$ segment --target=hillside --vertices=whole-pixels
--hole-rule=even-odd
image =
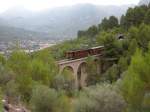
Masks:
[[[7,10],[7,11],[0,15],[0,17],[7,21],[7,24],[14,27],[21,28],[28,30],[47,33],[49,34],[51,38],[62,38],[66,37],[68,38],[72,37],[76,37],[77,31],[80,30],[84,30],[88,28],[88,27],[92,25],[97,24],[105,17],[107,17],[113,15],[117,17],[119,17],[126,12],[126,11],[129,6],[98,6],[90,4],[77,4],[79,5],[75,5],[68,7],[62,7],[51,9],[50,9],[40,12],[34,13],[36,12],[31,12],[23,8],[22,9],[19,7]]]
[[[50,38],[47,36],[49,35],[45,33],[41,33],[27,30],[21,28],[17,28],[8,26],[0,26],[0,41],[10,41],[18,39],[20,40],[37,39],[37,38],[39,39],[43,39]]]

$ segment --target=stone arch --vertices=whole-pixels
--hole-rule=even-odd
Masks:
[[[61,73],[65,72],[66,70],[72,72],[74,75],[74,71],[73,67],[69,66],[65,66],[62,70]]]
[[[76,76],[74,75],[75,73],[74,72],[74,68],[70,66],[65,66],[62,71],[61,74],[62,75],[64,76],[67,82],[67,83],[66,87],[72,89],[70,88],[75,88],[76,86]]]
[[[74,76],[75,72],[74,74],[74,68],[71,66],[66,66],[62,69],[61,74],[63,75],[64,73],[64,75],[66,74],[71,75],[69,76],[75,79],[75,74]]]
[[[83,62],[79,64],[77,71],[77,79],[78,85],[78,89],[82,89],[82,87],[86,86],[87,70],[86,71],[87,66],[87,63],[85,62]]]

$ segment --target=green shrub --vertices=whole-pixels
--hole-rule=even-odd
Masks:
[[[121,112],[123,111],[125,107],[125,103],[121,95],[116,91],[114,87],[108,84],[104,84],[106,85],[99,85],[91,87],[86,89],[82,92],[80,93],[79,97],[75,102],[75,106],[74,108],[75,112]]]
[[[31,108],[32,112],[71,112],[71,106],[69,104],[69,99],[61,93],[60,94],[56,91],[53,89],[48,88],[47,86],[39,85],[37,86],[33,89],[33,92],[30,103],[31,104]]]

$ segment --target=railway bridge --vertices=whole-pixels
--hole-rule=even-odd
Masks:
[[[102,59],[104,47],[102,46],[97,46],[99,47],[95,47],[88,49],[84,50],[72,51],[66,52],[66,58],[67,59],[58,61],[59,69],[60,74],[64,72],[63,71],[67,70],[71,71],[72,76],[73,75],[75,82],[76,89],[77,88],[81,88],[86,86],[87,72],[87,60],[88,56],[92,56],[94,58],[93,63],[94,64],[96,65],[97,70],[94,72],[98,72],[96,73],[101,74],[102,68],[101,59]]]

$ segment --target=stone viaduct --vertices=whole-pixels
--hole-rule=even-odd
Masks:
[[[83,57],[85,58],[82,58],[70,60],[69,59],[58,61],[59,69],[60,71],[58,72],[62,73],[64,70],[68,69],[67,70],[71,71],[73,76],[75,80],[75,84],[76,88],[81,88],[86,86],[87,70],[87,66],[86,68],[87,64],[87,57]],[[92,56],[93,58],[94,56],[94,64],[96,64],[97,69],[98,70],[94,71],[100,74],[102,67],[99,62],[101,61],[101,59],[102,55],[100,54]]]

